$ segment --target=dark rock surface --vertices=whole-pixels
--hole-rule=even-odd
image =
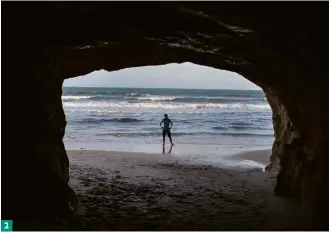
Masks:
[[[163,64],[174,62],[189,62],[237,72],[262,87],[273,110],[274,127],[276,136],[271,160],[279,172],[275,191],[277,195],[294,197],[300,200],[306,208],[313,210],[318,226],[326,226],[325,217],[329,210],[329,176],[327,166],[329,162],[329,95],[326,84],[328,74],[329,8],[327,3],[296,3],[174,2],[133,3],[103,2],[92,3],[84,2],[51,2],[29,3],[7,2],[2,4],[3,36],[3,53],[7,76],[2,77],[12,81],[10,111],[15,125],[8,133],[14,147],[10,153],[1,155],[9,158],[12,171],[7,174],[12,184],[13,195],[11,201],[7,201],[8,207],[1,212],[9,218],[18,219],[60,217],[71,216],[69,204],[72,195],[68,184],[68,160],[62,140],[66,123],[61,101],[61,87],[64,79],[86,74],[99,69],[116,70],[128,67]]]

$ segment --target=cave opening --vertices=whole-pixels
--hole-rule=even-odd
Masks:
[[[77,149],[156,153],[163,152],[170,148],[162,149],[162,137],[159,125],[164,113],[168,114],[175,123],[172,133],[176,146],[173,150],[173,155],[193,156],[194,157],[204,153],[204,158],[210,155],[213,163],[218,158],[255,150],[266,150],[264,157],[246,157],[243,161],[246,165],[250,162],[259,167],[268,165],[274,138],[272,122],[272,111],[261,88],[236,73],[216,69],[191,63],[184,63],[130,68],[109,73],[104,70],[96,71],[86,75],[65,80],[63,86],[62,100],[67,121],[66,134],[63,139],[67,150]]]

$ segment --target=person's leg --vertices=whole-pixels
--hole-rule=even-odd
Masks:
[[[169,130],[167,133],[171,143],[173,145],[171,134],[171,132]]]
[[[166,134],[165,130],[162,131],[163,141],[163,146],[165,143],[165,138]]]

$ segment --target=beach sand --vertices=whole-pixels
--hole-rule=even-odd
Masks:
[[[167,154],[155,154],[120,152],[82,150],[68,151],[70,162],[70,185],[75,191],[79,198],[78,217],[83,226],[79,230],[238,230],[305,230],[310,228],[307,217],[294,202],[286,199],[278,198],[273,195],[273,189],[275,185],[275,177],[271,173],[263,172],[261,168],[235,168],[196,164]],[[270,152],[267,150],[241,153],[231,158],[237,160],[252,160],[259,163],[267,164]]]

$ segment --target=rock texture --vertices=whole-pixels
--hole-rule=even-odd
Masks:
[[[7,2],[2,5],[4,53],[7,79],[13,80],[11,95],[12,103],[9,109],[15,122],[10,134],[14,147],[9,154],[2,154],[10,159],[12,171],[8,173],[11,179],[14,206],[8,206],[5,212],[9,218],[42,218],[70,216],[72,211],[69,205],[73,195],[68,185],[68,160],[62,140],[66,123],[61,101],[61,87],[64,79],[86,74],[98,69],[115,70],[129,67],[177,62],[189,62],[237,72],[262,87],[273,110],[273,119],[276,139],[273,146],[272,165],[278,168],[278,177],[275,191],[277,195],[294,197],[301,200],[306,208],[314,211],[317,226],[328,228],[323,216],[329,211],[328,197],[329,193],[328,168],[329,153],[328,93],[325,81],[329,73],[326,66],[328,62],[329,8],[327,3],[251,3],[219,2],[159,2],[155,3],[81,2],[57,2],[29,3]]]

